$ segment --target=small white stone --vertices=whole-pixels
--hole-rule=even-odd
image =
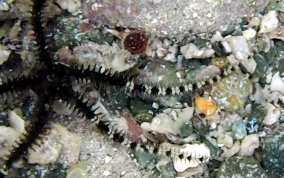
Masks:
[[[155,102],[153,102],[152,107],[155,109],[159,109],[159,104]]]
[[[230,36],[232,37],[227,37],[226,40],[229,44],[233,54],[239,61],[246,60],[247,60],[250,54],[250,52],[248,44],[245,37],[243,36]]]
[[[8,60],[10,55],[11,51],[5,48],[7,47],[0,45],[0,65],[1,65]]]
[[[108,156],[107,155],[104,159],[105,164],[108,164],[112,159],[112,158]]]
[[[254,29],[250,28],[242,32],[244,37],[248,40],[250,40],[254,38],[255,38],[256,34],[256,31]]]
[[[277,17],[277,12],[274,10],[272,10],[270,11],[266,14],[263,17],[261,22],[260,29],[259,33],[266,33],[274,31],[277,28],[279,21]]]
[[[195,44],[191,43],[190,43],[186,45],[185,45],[180,48],[180,51],[186,59],[197,58],[206,58],[211,57],[213,56],[215,52],[214,50],[209,48],[205,48],[199,49]]]
[[[276,91],[282,94],[283,96],[284,94],[284,81],[280,76],[279,72],[278,72],[273,75],[271,83],[270,88],[272,91]]]
[[[153,24],[157,23],[158,22],[157,18],[155,18],[150,22]]]
[[[112,174],[111,173],[110,171],[104,171],[103,174],[104,176],[108,176]]]
[[[257,64],[253,58],[249,58],[249,59],[242,61],[241,60],[241,64],[245,67],[243,68],[246,68],[247,71],[252,74],[254,73],[256,68]]]

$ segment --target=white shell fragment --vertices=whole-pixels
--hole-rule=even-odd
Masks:
[[[151,123],[145,122],[142,123],[141,126],[142,129],[148,131],[153,131],[155,132],[167,134],[167,133],[176,134],[174,135],[180,134],[180,129],[181,125],[185,123],[190,120],[193,114],[194,108],[190,107],[185,108],[180,110],[177,109],[172,111],[168,114],[169,113],[161,113],[154,117]]]
[[[10,126],[20,133],[21,133],[25,132],[25,124],[23,119],[18,115],[17,114],[15,111],[10,111],[9,114],[9,122]]]
[[[58,5],[59,4],[62,9],[66,9],[67,10],[71,13],[75,13],[81,6],[81,1],[77,0],[57,0]]]
[[[259,138],[257,134],[252,134],[248,135],[242,140],[240,150],[239,152],[240,156],[249,156],[253,155],[255,149],[259,147],[260,146],[259,143]]]
[[[255,71],[257,64],[253,58],[249,58],[248,60],[244,61],[241,62],[241,63],[246,69],[249,73],[253,74]]]
[[[1,65],[8,60],[9,57],[11,52],[10,50],[6,49],[7,48],[1,45],[0,46],[0,65]]]
[[[209,48],[205,48],[199,49],[195,44],[191,43],[188,44],[184,46],[182,46],[180,50],[182,54],[183,54],[186,59],[197,58],[206,58],[211,57],[213,56],[215,52],[214,50]]]
[[[277,17],[277,12],[274,10],[269,11],[267,14],[266,13],[263,17],[261,22],[260,29],[259,33],[266,33],[274,31],[277,27],[279,23],[279,21]]]
[[[284,94],[284,81],[281,77],[278,71],[277,73],[276,73],[273,75],[271,83],[270,88],[272,91],[276,91],[282,94],[283,96]]]
[[[266,103],[265,108],[266,106],[267,111],[268,111],[266,116],[264,120],[262,122],[266,125],[271,125],[278,121],[279,117],[280,119],[281,113],[280,109],[279,109],[273,105],[269,103]]]

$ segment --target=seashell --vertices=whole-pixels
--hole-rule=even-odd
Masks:
[[[186,159],[181,159],[177,157],[173,159],[173,161],[174,167],[177,172],[183,172],[189,168],[196,167],[200,164],[200,161],[198,160],[189,160],[185,158]]]
[[[168,114],[162,113],[161,113],[154,117],[151,123],[145,122],[144,121],[141,125],[141,128],[147,131],[152,131],[165,134],[170,133],[176,135],[182,134],[181,133],[181,129],[183,124],[187,123],[191,118],[193,114],[194,109],[191,107],[187,107],[187,108],[180,110],[176,110],[172,112],[177,114],[176,116]]]
[[[206,145],[202,143],[200,144],[185,144],[181,146],[165,142],[160,145],[159,150],[159,154],[164,155],[166,155],[166,152],[170,152],[170,157],[172,158],[175,170],[179,172],[182,172],[191,167],[196,167],[202,163],[208,161],[210,157],[210,150]]]
[[[238,153],[240,149],[240,141],[235,141],[232,147],[228,149],[225,149],[221,156],[221,157],[228,158],[232,157]]]
[[[267,114],[263,121],[261,122],[266,125],[271,125],[278,121],[279,117],[280,119],[281,114],[280,109],[269,103],[266,103],[265,106],[267,110]]]
[[[249,134],[251,135],[247,135],[242,141],[240,146],[240,150],[239,152],[240,156],[249,156],[253,155],[255,149],[259,147],[260,146],[259,139],[258,135],[256,134]]]
[[[218,108],[217,104],[210,98],[208,98],[196,97],[195,100],[196,109],[200,112],[206,115],[207,116],[214,115],[216,112]]]

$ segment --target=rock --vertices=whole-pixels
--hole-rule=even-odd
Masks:
[[[236,156],[228,159],[224,162],[222,163],[221,167],[220,167],[216,178],[234,178],[232,177],[239,178],[268,178],[268,177],[265,172],[261,167],[257,161],[252,157],[242,157]]]
[[[134,155],[136,159],[140,166],[144,167],[145,168],[152,169],[156,166],[157,158],[155,154],[151,153],[146,150],[141,148],[142,149],[135,149],[134,151]]]
[[[230,134],[231,133],[227,133],[220,135],[217,139],[217,143],[226,147],[229,148],[233,146],[233,139]]]
[[[250,80],[245,76],[241,74],[235,73],[221,79],[220,81],[213,83],[212,87],[210,91],[210,94],[219,107],[222,107],[230,111],[241,111],[243,108],[249,94],[251,94],[252,90],[252,84]]]
[[[190,43],[186,45],[185,45],[180,48],[180,52],[183,54],[186,59],[197,58],[205,58],[212,57],[214,54],[215,53],[213,49],[205,48],[203,48],[199,49],[195,44],[191,43]]]
[[[261,162],[264,168],[267,172],[270,177],[280,178],[283,177],[284,173],[284,161],[283,163],[284,157],[284,126],[282,123],[279,128],[275,129],[272,133],[263,138],[263,146],[262,157]]]
[[[254,133],[258,132],[261,128],[262,124],[261,124],[267,115],[268,111],[266,107],[261,104],[255,103],[251,106],[251,111],[249,115],[248,116],[247,127],[247,131],[250,133]]]
[[[228,36],[230,37],[226,37],[225,39],[228,43],[230,47],[231,51],[236,58],[240,61],[247,61],[248,58],[250,54],[250,50],[247,42],[245,37],[243,36]]]
[[[244,121],[240,120],[238,121],[237,121],[232,124],[232,129],[231,127],[232,134],[234,138],[240,140],[244,138],[247,134],[246,125]]]

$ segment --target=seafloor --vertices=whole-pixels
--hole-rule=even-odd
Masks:
[[[284,2],[280,0],[104,0],[46,0],[42,2],[27,0],[0,0],[0,177],[14,178],[18,177],[33,178],[65,177],[70,178],[112,178],[157,177],[165,178],[184,177],[195,178],[208,177],[227,178],[236,177],[249,178],[256,177],[283,178],[284,172]]]

